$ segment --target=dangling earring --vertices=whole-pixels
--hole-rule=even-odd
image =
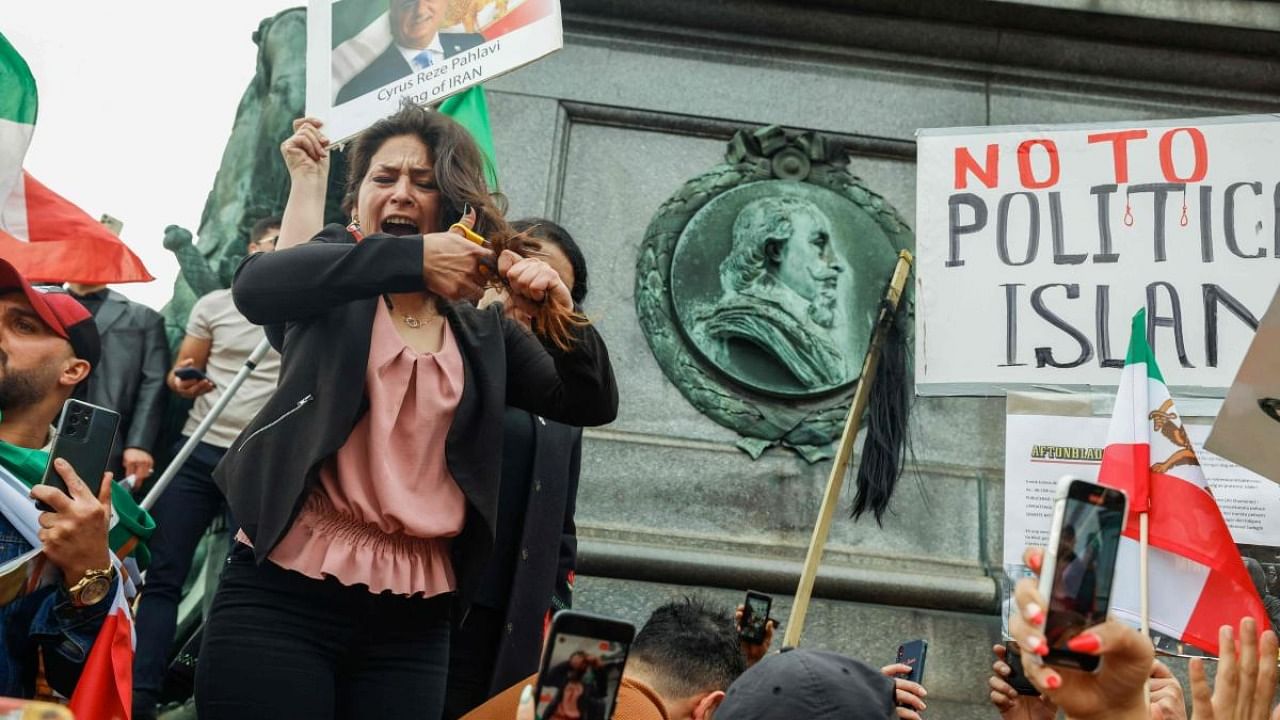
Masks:
[[[364,237],[362,230],[359,223],[358,212],[354,211],[353,210],[350,224],[346,228],[347,232],[354,236],[357,242],[363,241]]]

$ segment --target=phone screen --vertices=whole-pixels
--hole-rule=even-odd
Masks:
[[[587,720],[593,718],[607,719],[614,705],[628,650],[628,643],[569,634],[556,634],[552,639],[552,646],[546,668],[539,679],[539,693],[537,699],[537,717],[543,720]]]
[[[749,592],[745,598],[740,634],[743,639],[758,643],[764,640],[771,604],[771,598],[754,592]]]
[[[1116,557],[1125,518],[1124,496],[1091,483],[1076,482],[1071,485],[1065,504],[1059,539],[1045,632],[1051,650],[1066,651],[1067,642],[1084,630],[1106,620],[1111,597]]]

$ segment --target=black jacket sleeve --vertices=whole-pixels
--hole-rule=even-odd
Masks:
[[[169,355],[163,316],[147,308],[147,321],[143,336],[141,374],[131,421],[128,428],[124,428],[122,448],[138,448],[153,454],[164,415],[167,389],[165,380],[169,367]]]
[[[410,292],[423,289],[422,265],[423,253],[421,236],[396,237],[384,234],[371,235],[356,245],[341,225],[329,225],[311,242],[276,252],[250,255],[239,266],[233,284],[233,299],[238,309],[249,321],[259,325],[269,325],[302,320],[322,313],[335,306],[384,293]]]
[[[507,357],[507,396],[508,404],[568,425],[585,426],[603,425],[615,420],[618,404],[618,391],[605,343],[591,324],[576,328],[571,350],[567,352],[543,344],[521,325],[504,317],[503,324]]]

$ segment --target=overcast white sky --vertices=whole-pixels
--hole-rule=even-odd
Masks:
[[[303,0],[221,0],[215,3],[192,0],[0,0],[0,30],[28,61],[38,85],[40,107],[36,130],[25,164],[27,171],[96,218],[107,212],[124,221],[123,240],[139,255],[156,280],[150,283],[112,286],[131,298],[159,309],[170,298],[178,264],[161,243],[165,225],[179,224],[195,232],[233,122],[237,103],[255,70],[256,48],[251,37],[260,20],[288,7],[303,5]]]

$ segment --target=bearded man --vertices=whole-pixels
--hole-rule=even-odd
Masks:
[[[59,581],[12,599],[0,608],[0,696],[32,698],[41,659],[48,684],[57,692],[70,697],[107,612],[119,590],[107,541],[113,483],[105,477],[97,498],[64,460],[54,466],[67,485],[68,494],[52,486],[38,484],[47,462],[52,423],[75,388],[87,378],[100,353],[100,339],[91,314],[62,289],[36,290],[7,262],[0,259],[0,564],[9,562],[42,545],[45,558],[59,571]],[[27,494],[52,508],[51,512],[38,513]]]

